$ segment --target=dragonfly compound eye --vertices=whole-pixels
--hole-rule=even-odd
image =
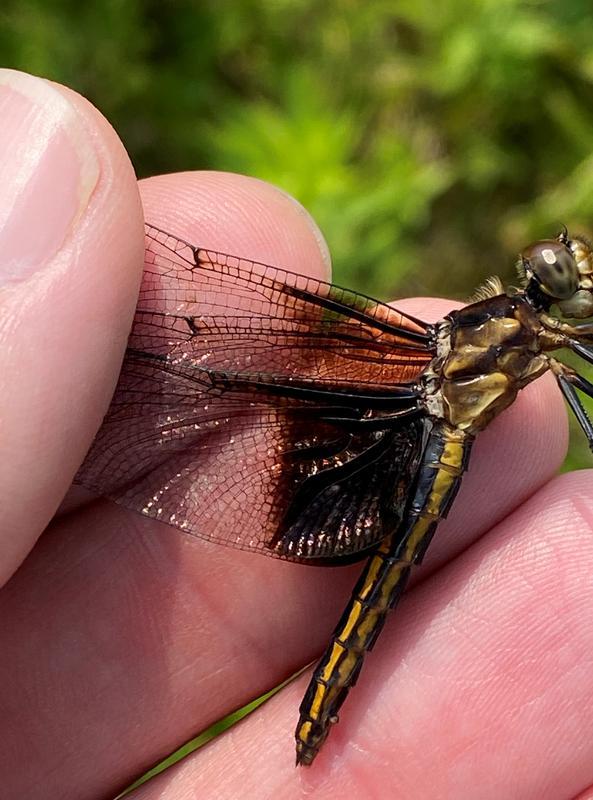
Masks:
[[[527,280],[532,279],[536,281],[540,290],[550,297],[559,300],[565,300],[573,296],[579,287],[579,273],[575,259],[569,247],[561,241],[555,240],[541,240],[527,247],[521,254],[522,264]]]

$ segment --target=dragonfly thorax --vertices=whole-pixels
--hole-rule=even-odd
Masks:
[[[514,401],[518,391],[548,369],[547,357],[541,352],[539,340],[542,327],[537,313],[522,293],[512,297],[505,294],[475,303],[453,312],[435,328],[448,332],[449,345],[440,349],[444,356],[436,358],[429,373],[435,374],[432,383],[425,380],[425,402],[430,414],[442,418],[455,428],[473,434],[485,428],[493,418]]]

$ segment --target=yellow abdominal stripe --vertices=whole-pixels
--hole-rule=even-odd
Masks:
[[[324,660],[310,704],[305,713],[309,719],[304,721],[298,730],[298,737],[309,746],[313,746],[310,738],[319,739],[312,726],[311,719],[324,728],[330,718],[336,699],[349,685],[351,677],[367,649],[373,635],[390,605],[397,585],[406,575],[424,537],[432,532],[450,492],[462,471],[465,451],[465,436],[452,429],[449,438],[445,439],[441,456],[432,466],[434,470],[434,478],[422,511],[415,520],[407,538],[405,548],[400,561],[390,562],[384,558],[390,554],[393,543],[390,539],[384,541],[369,562],[363,586],[352,600],[349,613],[341,629],[336,632],[330,649]],[[374,591],[377,595],[371,604],[367,604]]]

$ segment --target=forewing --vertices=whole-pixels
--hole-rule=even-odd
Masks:
[[[330,388],[360,385],[384,388],[415,379],[430,359],[427,325],[383,303],[333,285],[241,258],[194,247],[155,228],[148,226],[145,275],[129,347],[221,371],[253,375],[262,372],[281,380],[287,377],[308,380]]]

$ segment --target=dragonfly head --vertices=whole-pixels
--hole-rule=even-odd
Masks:
[[[565,228],[555,239],[537,241],[523,250],[520,257],[519,270],[524,281],[526,294],[533,298],[538,298],[541,305],[548,306],[556,304],[564,317],[581,319],[593,316],[593,245],[582,237],[570,238]]]

